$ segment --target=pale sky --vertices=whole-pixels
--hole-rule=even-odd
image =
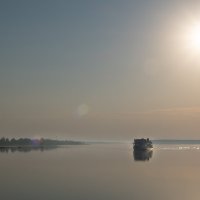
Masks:
[[[73,139],[96,139],[129,140],[135,137],[168,138],[200,138],[200,94],[199,90],[200,82],[200,31],[193,32],[200,26],[200,1],[196,0],[109,0],[73,0],[69,1],[59,0],[17,0],[1,0],[0,6],[0,136],[13,137],[43,137]]]

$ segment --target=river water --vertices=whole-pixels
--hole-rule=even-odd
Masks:
[[[37,149],[4,149],[0,148],[0,196],[2,200],[61,200],[130,200],[184,200],[189,199],[196,200],[200,200],[200,150],[198,145],[194,146],[190,145],[157,145],[152,152],[145,152],[141,153],[133,152],[131,144],[93,144],[91,145],[81,145],[67,146],[59,148]]]

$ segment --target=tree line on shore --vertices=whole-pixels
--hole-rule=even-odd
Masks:
[[[22,138],[17,139],[15,138],[10,139],[8,138],[2,137],[0,140],[0,145],[1,147],[6,146],[39,146],[56,145],[76,145],[83,144],[83,142],[67,140],[60,140],[46,139],[42,138],[38,139]]]

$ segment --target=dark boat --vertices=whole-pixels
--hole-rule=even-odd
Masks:
[[[143,150],[141,151],[148,150],[152,150],[153,149],[153,145],[151,141],[150,142],[149,138],[145,139],[144,138],[140,139],[134,139],[133,148],[133,149],[137,151],[138,150]]]

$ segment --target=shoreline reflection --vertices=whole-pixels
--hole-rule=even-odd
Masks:
[[[152,158],[153,154],[153,150],[135,150],[134,149],[133,154],[134,161],[148,161]]]
[[[9,153],[22,152],[27,153],[33,151],[39,151],[41,152],[51,150],[58,148],[57,146],[39,146],[31,147],[28,146],[24,147],[0,147],[0,153]]]

